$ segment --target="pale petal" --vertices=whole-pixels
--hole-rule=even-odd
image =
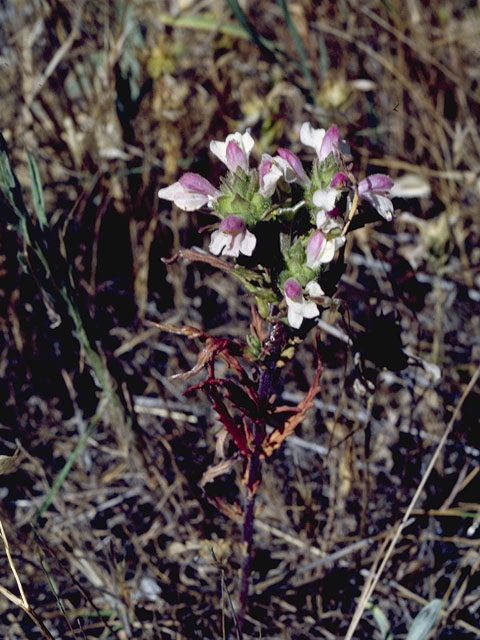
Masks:
[[[285,176],[286,182],[292,182],[298,180],[302,184],[308,183],[308,179],[301,162],[299,158],[292,152],[286,149],[279,148],[277,152],[280,157],[281,158],[288,163],[290,169],[294,176],[289,179]]]
[[[238,258],[241,250],[241,246],[242,238],[240,234],[233,235],[229,234],[225,234],[229,239],[228,243],[225,247],[223,251],[223,255]]]
[[[255,248],[257,240],[254,234],[247,230],[244,237],[241,241],[240,246],[240,252],[247,256],[251,256]]]
[[[325,129],[314,129],[308,121],[302,124],[300,131],[300,139],[303,144],[310,147],[313,147],[317,153],[321,147],[323,140],[325,136]]]
[[[372,174],[361,180],[358,186],[358,191],[359,195],[363,195],[369,192],[376,191],[384,192],[388,192],[391,188],[393,186],[393,182],[390,177],[384,174]]]
[[[310,302],[305,302],[303,306],[303,317],[309,319],[313,318],[319,315],[319,311],[317,305],[312,301],[308,301]]]
[[[317,152],[318,157],[320,161],[325,160],[331,153],[337,149],[340,143],[340,134],[337,125],[332,125],[325,134],[321,145]]]
[[[384,219],[388,221],[392,221],[394,209],[393,205],[390,199],[385,196],[380,195],[376,193],[371,192],[369,193],[365,193],[362,197],[369,202]]]
[[[334,240],[328,240],[319,258],[319,262],[322,264],[326,264],[332,261],[334,257],[336,248]]]
[[[322,209],[328,212],[334,208],[338,191],[335,189],[320,189],[315,191],[313,195],[313,204],[320,209]]]
[[[316,281],[312,280],[312,281],[308,282],[305,288],[307,292],[311,298],[319,298],[325,295],[324,291],[323,290],[320,285]]]
[[[243,134],[238,132],[228,135],[225,142],[219,141],[210,141],[210,151],[224,163],[229,167],[229,163],[227,160],[227,146],[230,141],[235,142],[245,154],[247,167],[248,167],[248,159],[254,145],[254,141],[248,130]]]
[[[209,251],[215,255],[220,255],[225,247],[229,244],[231,240],[231,236],[222,232],[217,230],[212,233],[210,242],[209,247]]]
[[[243,150],[234,140],[230,140],[226,147],[226,161],[228,169],[234,173],[239,166],[245,173],[248,169],[248,158]]]
[[[177,182],[167,187],[160,189],[158,193],[159,198],[172,201],[181,209],[185,211],[193,211],[198,209],[208,203],[211,197],[203,193],[193,192],[186,189],[178,182]]]
[[[282,172],[278,166],[275,163],[273,158],[267,154],[263,154],[261,162],[259,166],[259,180],[260,184],[259,191],[261,195],[268,198],[272,196],[276,188],[277,183],[282,176]]]
[[[290,326],[296,329],[299,329],[303,321],[303,313],[299,312],[289,305],[288,308],[288,321]]]

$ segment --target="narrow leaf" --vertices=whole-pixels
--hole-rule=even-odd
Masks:
[[[291,17],[287,2],[284,0],[277,0],[277,2],[283,11],[284,17],[293,40],[297,51],[302,71],[309,85],[312,102],[315,104],[315,82],[309,67],[308,62],[307,54],[301,38]]]
[[[425,640],[425,639],[434,626],[440,613],[442,605],[442,601],[439,599],[434,599],[422,608],[413,621],[407,636],[406,640]]]
[[[31,183],[33,203],[36,214],[42,230],[48,228],[48,222],[46,217],[44,200],[43,195],[43,190],[40,175],[36,161],[32,153],[27,152],[27,159]]]
[[[382,636],[382,640],[393,640],[393,635],[391,631],[391,627],[389,621],[384,613],[379,607],[375,605],[371,607],[372,613],[376,623],[380,630]]]
[[[26,231],[25,222],[22,218],[27,215],[27,211],[23,199],[21,192],[21,188],[11,167],[9,159],[7,143],[0,132],[0,189],[17,214],[18,220],[14,226],[20,229],[24,235]]]

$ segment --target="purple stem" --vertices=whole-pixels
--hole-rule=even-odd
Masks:
[[[265,419],[259,419],[252,424],[254,451],[248,462],[248,488],[244,508],[243,532],[242,539],[244,547],[244,555],[242,563],[239,602],[239,609],[237,615],[237,628],[238,636],[241,640],[244,619],[247,611],[253,543],[254,515],[257,488],[261,481],[262,451],[262,446],[266,433],[266,424]],[[276,362],[285,345],[285,338],[275,343],[274,349],[269,350],[268,357],[265,362],[266,367],[262,370],[258,384],[258,393],[260,413],[264,413],[265,408],[272,393]],[[269,339],[273,344],[274,327],[269,325]]]

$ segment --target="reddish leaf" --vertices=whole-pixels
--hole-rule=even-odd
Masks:
[[[314,406],[314,400],[321,388],[319,383],[322,371],[322,364],[319,362],[316,370],[314,379],[310,388],[302,401],[294,408],[295,414],[288,418],[282,427],[276,429],[269,434],[263,445],[264,456],[269,457],[277,449],[278,449],[285,439],[294,432],[295,429],[304,419],[308,410]]]

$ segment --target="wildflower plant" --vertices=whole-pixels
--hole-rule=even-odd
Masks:
[[[225,271],[240,280],[252,300],[250,331],[245,340],[213,337],[191,327],[178,328],[168,325],[159,325],[165,330],[203,340],[204,346],[193,369],[175,377],[189,378],[206,368],[206,378],[185,392],[204,390],[233,443],[234,453],[204,474],[203,485],[230,468],[239,459],[243,459],[243,483],[247,491],[242,515],[245,554],[243,562],[237,622],[240,634],[247,604],[255,497],[261,478],[261,466],[303,420],[320,388],[321,362],[317,364],[314,380],[304,399],[295,407],[277,407],[273,394],[282,359],[293,356],[297,345],[306,335],[323,309],[337,302],[334,295],[341,269],[346,235],[355,214],[363,208],[372,208],[388,222],[393,218],[393,205],[387,194],[394,183],[387,175],[377,174],[358,179],[354,172],[349,148],[335,124],[327,130],[314,128],[308,121],[300,127],[300,142],[315,153],[309,170],[296,154],[285,148],[279,148],[276,155],[263,154],[256,168],[250,159],[255,144],[250,132],[229,134],[225,141],[211,141],[210,150],[227,168],[217,187],[196,173],[185,173],[177,182],[160,190],[158,195],[186,212],[204,208],[220,220],[210,236],[209,254],[187,248],[166,262],[182,257],[208,263]],[[217,378],[214,362],[221,359],[235,376]],[[238,519],[238,512],[219,497],[215,502],[223,512]],[[272,427],[273,415],[287,415],[280,427]]]

